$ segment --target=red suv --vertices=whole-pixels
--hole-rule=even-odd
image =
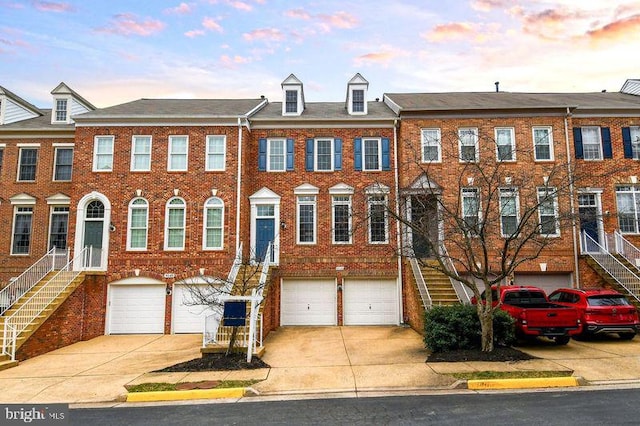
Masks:
[[[586,336],[604,333],[618,333],[621,339],[628,340],[632,339],[640,329],[640,319],[636,309],[623,294],[613,290],[600,289],[596,290],[570,289],[555,290],[548,296],[551,302],[577,308],[580,313],[583,326],[582,336]]]

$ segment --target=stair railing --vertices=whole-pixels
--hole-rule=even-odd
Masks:
[[[630,242],[621,234],[619,230],[616,230],[613,235],[614,235],[615,247],[616,253],[620,254],[624,258],[635,267],[640,269],[640,249],[635,246]]]
[[[410,262],[413,273],[421,298],[423,305],[426,310],[431,309],[433,305],[433,302],[431,297],[420,267],[419,262],[415,257],[411,257]]]
[[[15,360],[17,341],[18,336],[49,306],[53,303],[56,298],[65,290],[82,271],[73,268],[74,260],[71,260],[65,265],[43,286],[30,297],[17,309],[10,315],[5,318],[2,350],[2,354],[10,356],[11,360]],[[77,257],[84,259],[86,248],[79,253]]]
[[[581,236],[582,247],[589,248],[582,252],[590,257],[618,284],[627,291],[628,294],[640,302],[640,277],[632,271],[614,256],[603,246],[586,233],[582,231]]]
[[[44,255],[15,279],[12,281],[0,291],[0,315],[4,314],[11,306],[39,282],[49,273],[54,270],[59,269],[68,261],[68,250],[59,250],[54,247]]]

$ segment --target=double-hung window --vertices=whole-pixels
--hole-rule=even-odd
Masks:
[[[364,159],[363,170],[368,171],[374,171],[381,170],[381,157],[382,153],[381,146],[381,139],[367,139],[363,139]]]
[[[72,177],[73,152],[73,148],[67,147],[60,147],[55,149],[54,174],[53,181],[70,181]]]
[[[299,195],[297,198],[298,222],[298,244],[316,244],[316,195]]]
[[[368,195],[369,239],[369,243],[374,244],[388,243],[388,229],[387,206],[387,196],[380,194],[378,195]]]
[[[19,160],[18,181],[25,182],[32,182],[36,180],[36,173],[38,152],[38,148],[20,148],[19,155]]]
[[[559,236],[560,234],[558,219],[557,189],[553,187],[541,187],[537,189],[538,210],[539,218],[539,234],[547,236]]]
[[[286,143],[285,139],[269,139],[267,142],[267,171],[285,171],[286,160]]]
[[[290,114],[294,114],[298,112],[298,92],[295,90],[285,90],[285,112]]]
[[[582,134],[583,154],[585,160],[599,160],[603,159],[601,136],[599,127],[582,127]]]
[[[459,150],[459,158],[460,162],[477,162],[479,158],[479,153],[478,132],[477,128],[458,128]]]
[[[640,161],[640,126],[634,126],[630,128],[631,141],[632,151],[632,158]]]
[[[184,250],[185,246],[186,205],[185,201],[181,198],[176,197],[169,200],[166,207],[165,220],[165,250]]]
[[[224,211],[224,204],[222,200],[213,196],[205,202],[204,209],[204,221],[203,250],[219,250],[223,248],[223,233]]]
[[[351,229],[351,195],[333,195],[332,200],[332,220],[333,224],[332,229],[333,244],[348,244],[352,242],[351,237],[352,234]]]
[[[514,132],[514,128],[495,128],[496,151],[496,155],[497,161],[516,161],[516,150]]]
[[[11,255],[28,255],[30,251],[30,245],[32,234],[32,225],[33,207],[29,206],[14,206],[14,215],[12,239],[12,244]]]
[[[333,162],[334,154],[333,143],[333,139],[315,139],[315,165],[314,169],[317,171],[333,171],[334,167]]]
[[[617,206],[619,227],[622,233],[636,234],[640,234],[640,187],[636,186],[621,186],[616,189]]]
[[[151,136],[133,136],[132,141],[131,171],[151,171],[151,156],[152,140]]]
[[[352,90],[352,112],[363,112],[365,111],[365,107],[364,90],[359,89],[356,89]]]
[[[439,128],[429,128],[425,129],[422,129],[421,133],[422,135],[422,162],[441,162],[441,132]]]
[[[480,197],[478,188],[462,188],[461,193],[462,215],[462,220],[463,218],[466,234],[475,235],[479,233],[481,211],[480,210]]]
[[[56,99],[55,120],[57,122],[66,122],[68,119],[68,100],[66,99],[62,99],[58,98],[60,99]]]
[[[206,139],[206,171],[225,171],[226,153],[226,137],[224,136],[208,135]]]
[[[511,188],[504,188],[499,190],[500,200],[501,235],[504,237],[511,237],[518,231],[519,212],[518,190]]]
[[[49,249],[55,248],[58,249],[66,249],[67,247],[68,224],[69,214],[69,206],[54,206],[51,210],[49,237]]]
[[[114,136],[96,136],[94,142],[94,150],[93,171],[100,172],[109,172],[113,170]]]
[[[129,203],[129,221],[127,244],[127,248],[130,250],[147,250],[148,230],[148,202],[143,198],[136,198]]]
[[[532,131],[533,135],[534,157],[536,161],[552,161],[554,158],[552,128],[544,126],[546,127],[533,127]]]
[[[188,136],[169,136],[169,146],[168,169],[170,171],[187,171],[188,165]]]

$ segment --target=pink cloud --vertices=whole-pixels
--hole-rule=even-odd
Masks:
[[[47,12],[54,12],[58,13],[65,12],[71,12],[75,10],[73,6],[68,3],[58,2],[42,1],[36,0],[31,2],[35,8],[40,11]]]
[[[209,17],[205,17],[202,22],[203,27],[208,30],[212,31],[216,31],[221,33],[224,31],[223,30],[222,26],[218,23],[216,19]]]
[[[139,20],[135,15],[128,13],[115,15],[111,22],[108,26],[96,29],[98,32],[102,32],[121,35],[129,35],[150,36],[163,30],[166,26],[163,22],[151,18],[147,18],[143,20]]]
[[[596,41],[606,40],[625,39],[637,34],[638,29],[640,26],[640,13],[632,16],[614,21],[594,30],[588,31],[587,36]]]
[[[279,41],[284,40],[285,36],[279,29],[271,28],[265,28],[263,29],[259,29],[243,34],[243,38],[248,41],[251,42],[259,40],[272,41]]]
[[[190,4],[182,2],[177,6],[172,8],[168,8],[164,10],[164,13],[169,14],[188,14],[192,12],[193,12],[193,6]]]
[[[471,2],[471,7],[476,10],[484,12],[488,12],[493,9],[497,9],[506,8],[513,4],[512,0],[475,0]]]
[[[378,64],[386,64],[390,62],[396,55],[391,52],[375,52],[366,54],[359,56],[354,59],[355,65]]]
[[[245,2],[241,1],[228,1],[227,4],[236,9],[249,12],[253,10],[253,6]]]
[[[288,17],[298,19],[308,20],[312,17],[309,13],[302,9],[291,9],[286,11],[285,11],[284,15]]]
[[[453,22],[451,23],[437,25],[430,31],[421,35],[426,39],[433,42],[439,42],[447,40],[458,39],[464,38],[474,34],[475,32],[473,25],[471,23],[463,22]]]
[[[205,35],[205,31],[200,29],[196,29],[198,30],[191,30],[184,33],[185,36],[190,38],[194,38],[196,37]]]
[[[252,62],[251,58],[239,56],[240,55],[231,56],[227,55],[223,55],[220,57],[220,61],[223,66],[229,68],[233,68],[238,65],[247,64]]]
[[[357,25],[358,21],[355,17],[345,12],[340,11],[332,15],[328,15],[322,14],[317,15],[317,19],[319,20],[321,25],[326,31],[330,31],[332,28],[349,29],[353,28]]]

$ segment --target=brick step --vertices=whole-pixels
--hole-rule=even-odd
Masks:
[[[20,363],[17,361],[12,361],[9,359],[1,361],[0,362],[0,371],[5,370],[16,366]]]

